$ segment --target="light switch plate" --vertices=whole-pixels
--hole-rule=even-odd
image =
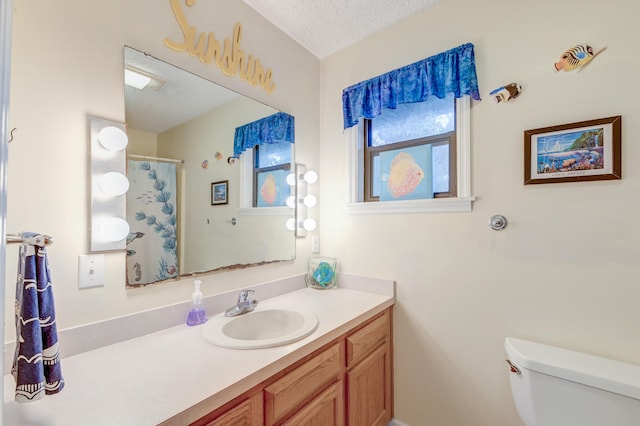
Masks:
[[[105,271],[104,262],[104,254],[94,254],[92,255],[79,255],[78,270],[78,288],[83,289],[87,288],[100,287],[104,286]]]
[[[320,243],[319,236],[315,235],[311,237],[312,249],[312,253],[316,254],[320,252]]]

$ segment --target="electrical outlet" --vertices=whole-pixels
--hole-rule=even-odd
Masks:
[[[104,286],[104,254],[95,254],[93,255],[80,255],[78,265],[78,288],[80,289]]]
[[[320,243],[319,236],[315,235],[311,238],[312,249],[312,253],[316,254],[320,252]]]

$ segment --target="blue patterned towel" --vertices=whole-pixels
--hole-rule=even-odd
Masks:
[[[53,294],[51,286],[49,266],[45,248],[28,244],[22,244],[20,250],[16,291],[15,313],[16,323],[16,347],[12,370],[16,382],[15,401],[20,402],[27,402],[40,399],[46,395],[60,392],[64,386],[60,365]],[[22,237],[27,238],[38,234],[24,233]]]

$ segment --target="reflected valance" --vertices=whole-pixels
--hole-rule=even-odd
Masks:
[[[286,142],[294,143],[295,136],[294,127],[294,117],[288,114],[281,112],[272,115],[236,128],[234,139],[234,156],[238,157],[244,150],[252,148],[258,145],[271,144]]]
[[[343,90],[343,107],[344,129],[351,127],[357,124],[361,118],[371,119],[381,114],[384,109],[395,109],[399,104],[425,101],[429,96],[436,96],[441,99],[452,93],[457,98],[467,95],[476,100],[480,100],[475,64],[473,44],[468,43],[455,48],[356,84]]]

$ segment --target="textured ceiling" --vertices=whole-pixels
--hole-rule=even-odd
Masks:
[[[320,59],[324,58],[362,39],[375,32],[422,10],[438,2],[440,0],[242,0],[247,4]]]

